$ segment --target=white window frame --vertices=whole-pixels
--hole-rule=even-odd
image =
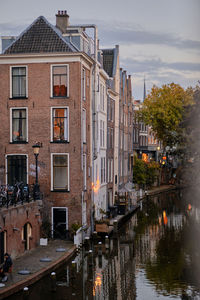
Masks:
[[[53,94],[53,67],[57,67],[66,66],[67,68],[67,96],[65,97],[69,97],[69,64],[53,64],[51,65],[50,66],[50,88],[51,86],[50,93],[50,97],[56,99],[63,98],[61,97],[54,97]]]
[[[86,109],[83,108],[82,111],[82,139],[83,143],[86,143],[87,137],[86,132],[87,124],[86,126],[87,121],[86,123],[86,118],[87,114],[86,113]]]
[[[86,154],[83,154],[83,189],[86,190],[87,190],[87,158]]]
[[[68,158],[68,188],[67,190],[69,193],[70,189],[70,168],[69,161],[70,161],[69,157],[69,153],[51,153],[51,191],[57,191],[59,192],[61,190],[56,190],[56,189],[54,190],[53,185],[53,178],[54,180],[53,175],[53,156],[56,155],[66,155]]]
[[[5,181],[7,186],[8,182],[8,175],[7,177],[8,173],[7,158],[9,156],[26,156],[26,160],[27,164],[26,168],[27,178],[27,184],[29,183],[28,178],[29,180],[28,174],[29,176],[28,171],[28,164],[29,166],[28,159],[28,154],[16,153],[12,153],[10,154],[6,154],[5,157]]]
[[[54,109],[66,109],[67,113],[67,139],[62,142],[69,142],[69,107],[67,106],[54,106],[50,108],[51,110],[51,119],[50,117],[51,121],[50,127],[51,129],[51,142],[54,142],[53,137],[53,113]]]
[[[82,68],[82,78],[81,76],[82,80],[81,84],[82,83],[81,87],[82,85],[82,100],[86,101],[86,69],[84,68]]]
[[[12,125],[13,121],[12,118],[12,114],[13,110],[17,110],[24,109],[26,110],[26,138],[25,142],[28,142],[28,108],[26,107],[11,107],[10,110],[10,143],[14,143],[12,139]]]
[[[12,94],[13,94],[12,91],[13,93],[12,86],[12,69],[15,68],[24,68],[25,66],[26,70],[26,96],[24,97],[28,98],[28,66],[26,65],[12,65],[14,66],[10,66],[10,99],[16,99],[16,97],[13,97]],[[24,98],[23,96],[22,99]]]

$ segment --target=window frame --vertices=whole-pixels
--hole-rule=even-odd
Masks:
[[[8,153],[10,154],[6,154],[5,157],[5,182],[7,186],[8,182],[8,159],[7,161],[8,156],[26,156],[26,175],[27,185],[29,182],[29,176],[28,169],[29,163],[28,158],[28,154],[20,153]]]
[[[87,156],[84,152],[83,157],[83,188],[85,192],[87,189]]]
[[[54,192],[70,192],[70,168],[69,161],[70,161],[69,157],[69,153],[51,153],[51,191]],[[67,172],[68,184],[67,182],[68,188],[66,189],[55,189],[54,186],[54,169],[53,160],[54,156],[65,156],[63,155],[67,156],[68,169]]]
[[[13,65],[11,66],[10,67],[10,99],[27,99],[28,97],[28,66],[26,65]],[[26,69],[26,73],[25,78],[26,78],[26,82],[25,89],[26,87],[25,96],[14,97],[13,94],[13,79],[12,70],[15,68],[24,68]]]
[[[82,90],[81,88],[82,94],[82,100],[85,101],[86,101],[86,70],[83,66],[82,68],[82,72],[81,77],[82,81],[81,79],[81,84]]]
[[[50,86],[51,88],[50,93],[50,97],[54,99],[70,98],[69,97],[69,64],[54,64],[50,65],[51,70],[50,71],[51,76],[50,77]],[[53,68],[56,67],[67,67],[67,95],[65,96],[54,96],[53,91]]]
[[[28,143],[28,107],[11,107],[10,110],[10,143],[15,144],[21,144]],[[25,141],[13,141],[13,132],[12,128],[13,124],[13,111],[15,110],[25,110],[26,112],[26,137]]]
[[[67,106],[53,106],[49,109],[51,109],[51,139],[51,143],[69,143],[69,107]],[[54,142],[54,117],[53,115],[54,109],[66,109],[67,115],[66,114],[67,122],[67,139],[65,140],[60,140],[56,141],[56,139]]]
[[[87,142],[87,113],[85,108],[82,108],[82,140],[83,144],[86,144]],[[85,120],[84,118],[85,116]]]

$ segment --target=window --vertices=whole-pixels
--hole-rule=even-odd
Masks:
[[[108,96],[107,108],[107,112],[108,122],[110,119],[111,115],[110,111],[111,113],[111,106],[112,104],[110,99]]]
[[[10,142],[15,142],[17,143],[26,142],[28,141],[27,136],[27,108],[18,108],[20,109],[11,108],[11,133]]]
[[[86,72],[84,68],[82,70],[82,99],[85,100],[86,100]]]
[[[28,182],[27,173],[28,175],[27,168],[27,155],[19,155],[15,154],[17,155],[8,155],[6,156],[7,164],[7,181],[6,183],[10,185],[14,185],[17,182],[22,182],[25,184],[29,183]]]
[[[52,96],[55,97],[67,97],[68,95],[68,65],[55,65],[57,66],[52,66],[52,81],[53,91]]]
[[[86,111],[84,108],[82,111],[82,137],[83,143],[86,143]]]
[[[106,175],[105,170],[105,157],[103,158],[101,158],[101,183],[105,183],[105,173]]]
[[[113,132],[113,128],[110,128],[110,148],[113,148],[114,144],[114,137]]]
[[[27,81],[26,77],[27,73],[27,67],[23,66],[24,67],[11,67],[11,77],[12,75],[11,84],[11,98],[23,98],[27,97],[27,85],[26,87]]]
[[[104,147],[105,145],[105,122],[101,120],[100,121],[100,147]]]
[[[87,184],[86,169],[86,154],[83,154],[83,187],[85,191],[87,188]]]
[[[108,126],[107,131],[107,147],[109,150],[110,146],[110,129]]]
[[[113,159],[108,159],[108,168],[107,172],[108,176],[108,183],[113,182]]]
[[[68,108],[62,108],[58,107],[60,108],[52,108],[52,141],[55,142],[64,142],[69,141],[68,134],[68,127],[69,129],[68,122]]]
[[[103,112],[105,108],[105,88],[102,83],[101,85],[100,83],[100,108]]]
[[[51,183],[52,190],[69,190],[69,155],[67,154],[52,154],[52,185]]]

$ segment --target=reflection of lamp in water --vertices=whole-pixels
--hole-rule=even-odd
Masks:
[[[163,211],[163,221],[165,225],[168,223],[168,219],[166,215],[166,213],[167,212]]]
[[[93,296],[97,295],[96,294],[96,289],[99,293],[100,292],[100,288],[102,284],[102,280],[101,277],[102,277],[101,273],[97,273],[96,276],[93,288]]]

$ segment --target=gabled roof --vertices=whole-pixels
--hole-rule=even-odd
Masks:
[[[65,52],[76,52],[75,48],[68,43],[62,36],[59,30],[52,25],[42,16],[40,16],[23,32],[21,34],[13,43],[4,50],[3,54],[11,54],[28,53],[32,53]]]

